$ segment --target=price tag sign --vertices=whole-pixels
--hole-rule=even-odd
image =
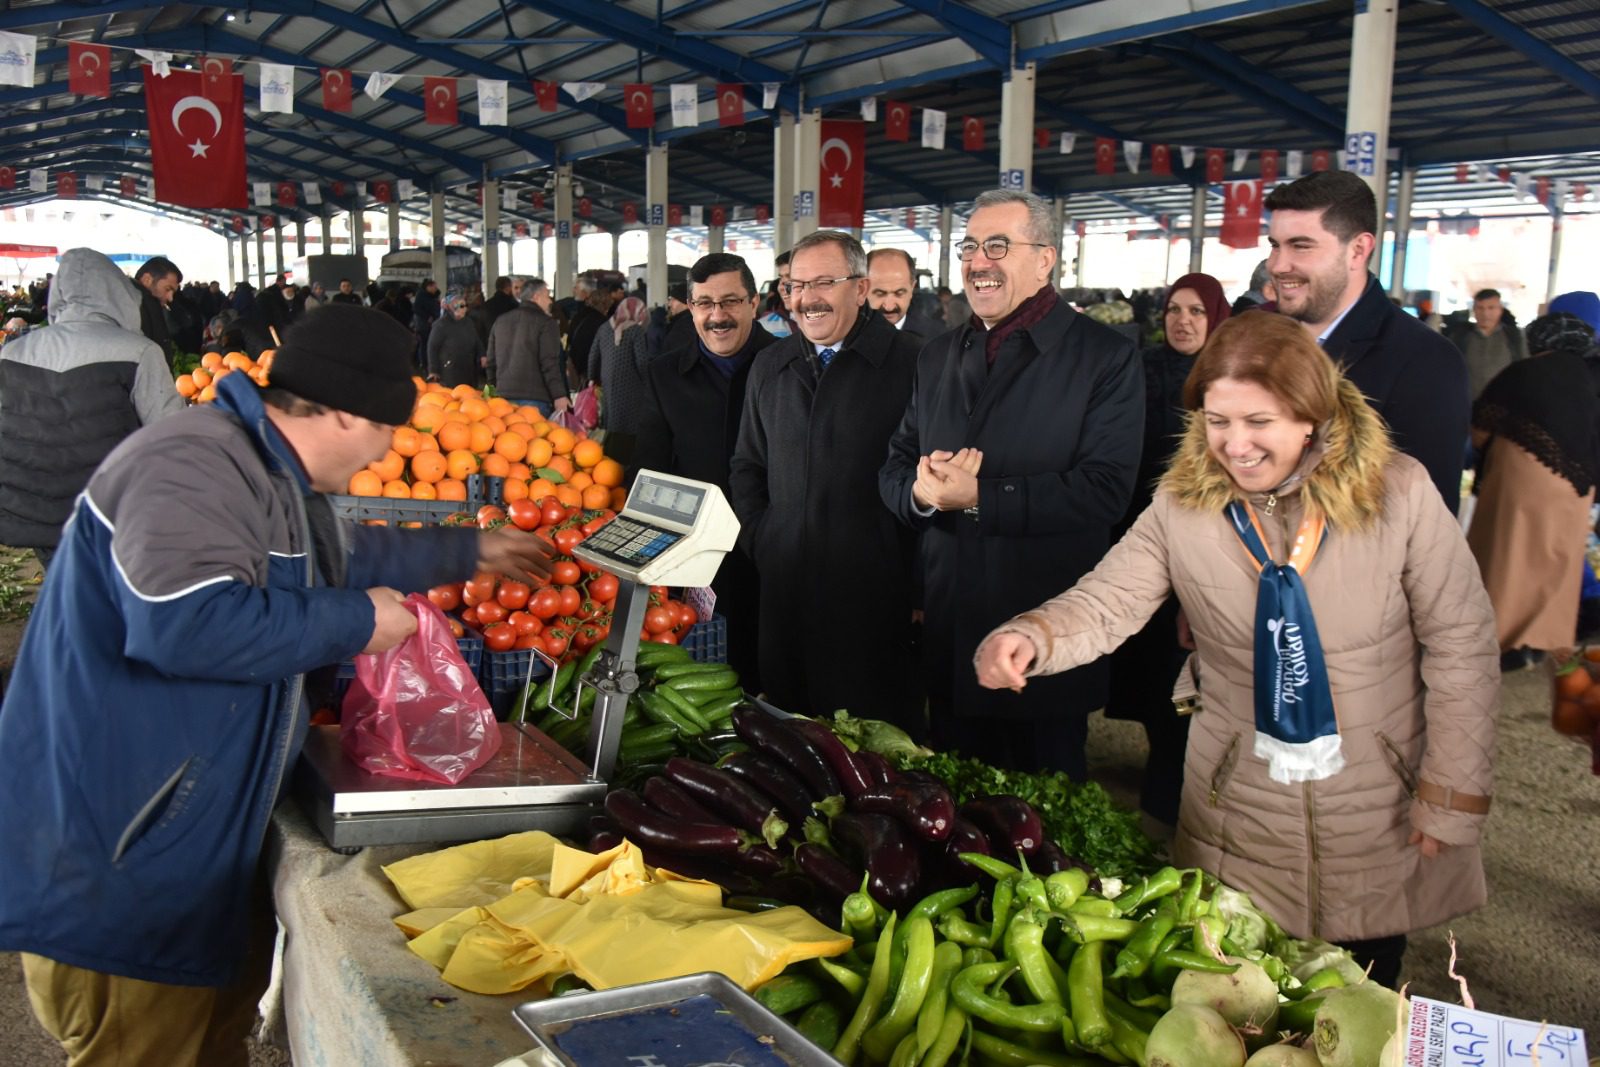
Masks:
[[[558,239],[570,239],[572,236],[572,223],[568,220],[558,220],[557,225],[557,235]]]
[[[1411,997],[1411,1019],[1404,1047],[1405,1067],[1533,1067],[1585,1067],[1589,1063],[1583,1031],[1576,1028],[1514,1019],[1419,997]]]
[[[1000,184],[1002,189],[1011,190],[1024,190],[1024,171],[1020,168],[1002,169],[1000,176]]]
[[[709,621],[713,616],[717,597],[715,591],[709,587],[685,588],[683,595],[684,602],[694,608],[700,621]]]
[[[796,218],[806,218],[814,216],[816,212],[815,192],[808,190],[795,194],[794,199],[794,212]]]
[[[1373,176],[1376,171],[1376,147],[1377,139],[1374,131],[1359,131],[1347,134],[1346,149],[1346,169],[1364,176]]]
[[[648,225],[653,226],[663,226],[667,223],[665,215],[666,209],[664,204],[654,203],[649,205],[649,210]]]

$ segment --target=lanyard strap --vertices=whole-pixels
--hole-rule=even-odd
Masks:
[[[1235,502],[1228,505],[1228,515],[1233,529],[1259,572],[1268,564],[1273,562],[1267,547],[1267,538],[1253,507],[1247,502]],[[1326,534],[1326,522],[1320,515],[1307,514],[1297,530],[1287,565],[1303,576],[1308,570]]]

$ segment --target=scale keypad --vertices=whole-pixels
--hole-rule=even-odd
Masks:
[[[630,520],[618,518],[608,523],[582,542],[584,548],[631,565],[639,566],[649,563],[682,538],[680,534]]]

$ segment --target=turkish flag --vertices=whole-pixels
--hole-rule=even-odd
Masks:
[[[638,214],[637,205],[633,202],[625,202],[622,206],[621,212],[623,223],[627,225],[633,225],[638,223]]]
[[[120,187],[121,195],[125,198],[132,199],[138,195],[137,180],[130,176],[125,176],[120,179]]]
[[[297,193],[295,183],[285,181],[277,183],[276,196],[278,207],[286,209],[291,209],[295,207],[297,199]]]
[[[985,146],[985,130],[983,122],[980,118],[973,116],[966,116],[962,122],[962,142],[963,150],[971,152],[982,151]]]
[[[544,223],[542,229],[542,237],[547,238],[553,237],[555,234],[555,226],[551,223]]]
[[[669,204],[667,211],[667,224],[670,226],[682,226],[683,213],[682,206],[678,204]]]
[[[232,60],[214,56],[206,56],[201,60],[200,71],[204,77],[204,94],[206,98],[220,104],[228,102],[234,89]]]
[[[78,179],[74,174],[64,173],[56,176],[56,198],[61,199],[78,199]]]
[[[167,203],[198,208],[237,208],[246,206],[246,171],[242,76],[233,74],[234,88],[226,103],[208,99],[204,94],[204,74],[173,69],[165,78],[157,77],[147,64],[143,74],[156,198]]]
[[[1077,237],[1082,238],[1086,236],[1086,223],[1082,221],[1078,221],[1074,223],[1074,232]]]
[[[15,188],[15,169],[7,164],[0,167],[0,190],[11,190]]]
[[[581,217],[587,218],[592,216],[592,202],[590,198],[586,196],[579,199],[576,206],[576,212]]]
[[[1586,183],[1580,182],[1572,184],[1572,193],[1574,201],[1582,201],[1587,197],[1589,189]]]
[[[885,135],[887,139],[904,142],[909,140],[910,130],[910,106],[904,103],[892,101],[885,101]]]
[[[1550,192],[1551,180],[1547,177],[1540,177],[1536,179],[1536,198],[1540,203],[1548,205]]]
[[[1101,175],[1110,175],[1114,173],[1115,151],[1115,142],[1113,138],[1097,137],[1095,141],[1095,173]]]
[[[1151,152],[1151,167],[1153,175],[1162,176],[1172,176],[1170,148],[1168,144],[1153,144]]]
[[[1331,154],[1329,150],[1325,149],[1318,149],[1313,151],[1311,162],[1311,170],[1314,172],[1326,171],[1330,169],[1331,163]]]
[[[260,216],[259,223],[259,228],[263,230],[274,229],[277,225],[277,220],[275,216],[269,215]]]
[[[331,186],[332,195],[336,198],[342,198],[346,195],[347,189],[346,184],[341,180],[334,180]]]
[[[370,183],[369,188],[374,199],[379,203],[386,204],[392,202],[392,186],[388,180],[378,180]]]
[[[245,220],[242,216],[234,215],[231,220],[231,226],[235,233],[240,233],[244,232],[245,226]]]
[[[655,110],[652,85],[643,83],[628,83],[623,86],[627,128],[648,129],[655,125]]]
[[[458,125],[457,96],[456,79],[447,77],[424,77],[425,121],[428,125]]]
[[[768,204],[756,205],[755,212],[755,219],[758,224],[767,224],[770,220],[770,208]]]
[[[532,208],[536,211],[544,211],[546,205],[545,194],[541,191],[535,190],[532,195]]]
[[[1274,149],[1265,149],[1260,152],[1261,168],[1261,179],[1264,184],[1272,184],[1277,182],[1279,177],[1279,151]]]
[[[321,68],[321,77],[323,108],[328,111],[338,113],[349,113],[352,108],[352,92],[350,70],[340,68]]]
[[[1036,150],[1043,150],[1048,149],[1050,141],[1050,133],[1048,129],[1044,128],[1036,128],[1035,133],[1035,142]]]
[[[818,186],[818,225],[825,228],[862,228],[864,215],[865,125],[859,121],[841,120],[825,120],[821,123]]]
[[[725,226],[727,219],[726,209],[720,205],[716,205],[711,208],[710,213],[710,225],[720,227]]]
[[[1511,180],[1511,169],[1507,166],[1502,166],[1497,169],[1497,175],[1499,180],[1504,183],[1509,183]]]
[[[1469,165],[1465,163],[1458,163],[1455,169],[1455,181],[1458,183],[1467,183],[1469,179]]]
[[[1207,148],[1205,156],[1205,179],[1207,183],[1219,183],[1224,180],[1225,170],[1225,155],[1223,149]]]
[[[744,103],[741,85],[728,83],[720,83],[716,85],[719,126],[736,126],[744,124]]]
[[[556,111],[558,83],[539,80],[534,80],[532,83],[537,105],[541,111],[552,112]]]
[[[516,237],[521,238],[527,238],[529,235],[529,228],[527,223],[521,222],[514,223],[513,231]]]
[[[68,44],[69,72],[69,91],[79,95],[100,98],[110,97],[110,53],[108,45],[86,44],[73,42]]]
[[[1238,181],[1225,184],[1225,198],[1224,217],[1220,233],[1221,242],[1229,247],[1241,249],[1255,249],[1259,246],[1262,208],[1262,181]]]

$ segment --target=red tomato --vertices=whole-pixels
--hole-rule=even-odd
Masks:
[[[601,569],[599,565],[581,559],[577,561],[582,572],[586,574],[598,573]]]
[[[576,585],[581,579],[582,571],[576,562],[569,560],[558,560],[552,564],[551,579],[552,583],[558,585]]]
[[[676,602],[674,607],[678,616],[678,624],[686,628],[691,627],[699,621],[696,609],[692,606],[685,602]]]
[[[480,622],[486,625],[505,621],[509,615],[509,611],[496,600],[486,600],[477,607],[477,617]]]
[[[461,621],[452,616],[447,618],[447,622],[454,637],[458,639],[466,636],[466,630]]]
[[[496,520],[503,520],[507,517],[504,508],[493,505],[485,505],[478,510],[476,518],[478,526],[482,529],[488,529]]]
[[[537,632],[532,632],[518,635],[513,649],[520,650],[543,649],[543,639],[541,634]]]
[[[586,626],[578,629],[571,638],[572,646],[580,651],[587,652],[595,642],[594,632]]]
[[[657,596],[664,602],[669,596],[669,588],[663,585],[653,585],[649,587],[652,595]]]
[[[588,588],[589,595],[596,600],[604,603],[608,603],[614,600],[619,589],[619,581],[616,576],[602,571],[590,580]]]
[[[513,611],[521,609],[526,606],[531,595],[531,587],[526,583],[519,581],[507,580],[502,582],[496,594],[497,601],[505,608]]]
[[[519,635],[525,635],[530,633],[537,634],[542,631],[543,625],[539,618],[527,611],[515,611],[510,614],[507,621]]]
[[[530,531],[535,529],[542,523],[542,510],[538,504],[525,498],[511,502],[508,506],[507,513],[512,523],[520,529]]]
[[[675,645],[679,643],[678,634],[670,628],[659,633],[652,633],[648,635],[648,639],[659,643]]]
[[[528,611],[540,620],[547,620],[556,616],[559,612],[562,599],[560,594],[554,587],[547,587],[540,590],[532,596],[528,606]]]
[[[560,554],[571,555],[573,549],[584,540],[585,536],[580,529],[569,527],[555,531],[554,543]]]
[[[428,590],[427,596],[430,601],[442,611],[447,612],[452,611],[461,606],[464,583],[453,583],[436,586]]]
[[[651,634],[653,639],[659,639],[658,635],[671,630],[675,622],[673,615],[666,607],[651,607],[645,612],[644,625],[646,630]]]
[[[566,654],[570,645],[570,632],[562,628],[554,628],[545,632],[543,636],[543,644],[545,652],[553,657],[558,658]]]
[[[582,593],[572,586],[568,585],[559,587],[560,605],[559,613],[564,616],[574,616],[579,610],[583,601]]]
[[[614,513],[607,511],[601,513],[599,517],[592,519],[581,526],[582,530],[586,536],[591,536],[613,518],[615,517]]]
[[[494,598],[499,576],[485,572],[478,572],[464,585],[463,596],[464,602],[470,605],[481,603]]]
[[[505,622],[496,622],[486,627],[483,633],[485,648],[490,651],[499,652],[511,650],[515,644],[517,639],[516,631]]]
[[[565,508],[556,497],[551,496],[544,499],[541,510],[541,516],[543,524],[554,526],[565,521],[566,515]]]

